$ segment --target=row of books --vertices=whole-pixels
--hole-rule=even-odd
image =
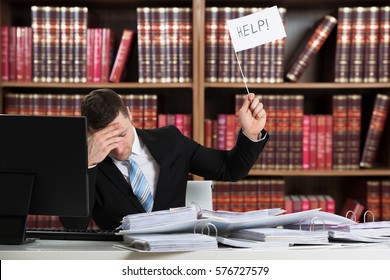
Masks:
[[[2,42],[1,46],[2,54],[2,81],[14,81],[25,82],[32,81],[32,31],[31,27],[10,27],[2,26]]]
[[[24,93],[6,93],[4,97],[4,113],[9,114],[36,115],[61,116],[79,116],[81,102],[85,95],[73,94],[67,94],[65,93],[59,94]],[[153,94],[127,94],[121,96],[127,106],[128,106],[132,113],[134,125],[139,128],[156,128],[158,119],[157,112],[157,95]]]
[[[5,107],[4,113],[9,114],[36,115],[61,116],[80,116],[80,106],[84,95],[74,94],[53,94],[23,93],[6,93],[4,101]],[[192,138],[192,114],[168,114],[158,113],[158,97],[154,94],[127,94],[121,96],[125,103],[131,111],[133,124],[138,128],[150,129],[170,125],[174,125],[187,137]]]
[[[26,224],[26,228],[31,229],[37,228],[42,229],[59,229],[63,228],[58,216],[38,215],[28,215],[27,218]],[[100,228],[95,224],[94,220],[93,222],[92,220],[88,226],[88,229],[94,230],[98,230]]]
[[[372,6],[370,7],[340,7],[338,10],[338,20],[335,62],[335,82],[349,82],[353,83],[368,82],[390,82],[390,63],[389,59],[390,47],[390,40],[389,42],[390,31],[389,27],[390,21],[390,6],[378,7]]]
[[[192,31],[192,9],[185,7],[139,7],[137,10],[137,26],[138,58],[138,70],[139,76],[138,81],[141,83],[149,83],[192,82],[192,46],[193,42]]]
[[[365,137],[365,142],[361,145],[361,134],[362,96],[354,94],[349,95],[335,94],[332,98],[332,116],[319,115],[311,117],[304,115],[304,97],[300,95],[258,95],[267,111],[267,122],[266,129],[271,136],[255,167],[259,169],[283,170],[318,169],[349,170],[353,169],[374,167],[389,108],[390,100],[388,95],[377,93],[372,110],[368,131]],[[236,95],[235,107],[237,115],[243,101],[244,95]],[[310,139],[312,139],[312,153],[310,153]],[[206,129],[205,136],[207,138],[210,131]]]
[[[78,83],[87,81],[86,70],[87,32],[88,24],[88,7],[70,7],[48,6],[31,6],[31,24],[33,40],[32,45],[33,61],[32,65],[33,69],[33,74],[32,76],[33,82],[73,82]]]
[[[323,17],[314,25],[307,38],[301,45],[295,56],[291,60],[287,69],[286,76],[286,80],[293,82],[297,82],[320,49],[336,27],[337,32],[334,74],[334,81],[341,83],[361,83],[390,82],[390,66],[389,57],[390,43],[389,39],[390,33],[389,25],[390,21],[390,6],[376,7],[378,6],[370,6],[368,7],[339,7],[337,13],[337,18],[330,14]]]
[[[122,81],[127,70],[127,64],[132,48],[135,36],[135,31],[128,29],[124,29],[121,38],[117,52],[115,52],[115,33],[113,29],[107,28],[87,28],[87,82],[91,83],[110,82],[118,82]]]
[[[357,221],[371,221],[390,220],[390,180],[386,179],[371,179],[362,181],[363,187],[354,189],[354,192],[349,195],[344,204],[340,215],[346,216]]]
[[[41,72],[47,74],[41,79],[37,79],[37,72],[33,72],[33,63],[36,63],[36,55],[31,53],[34,48],[32,41],[32,31],[31,27],[10,27],[4,26],[2,29],[2,81],[41,82],[74,82],[74,68],[73,63],[68,62],[67,65],[62,59],[64,55],[59,56],[60,60],[50,62],[49,66],[41,66],[47,68]],[[99,82],[121,82],[126,69],[126,65],[135,35],[134,30],[124,29],[118,50],[115,56],[115,35],[113,29],[103,28],[87,28],[87,35],[86,54],[82,54],[86,57],[86,81],[90,83]],[[47,48],[40,48],[41,51],[46,52]],[[73,59],[73,55],[68,59]],[[62,63],[57,65],[53,63]],[[39,69],[35,66],[35,70]]]
[[[235,56],[228,29],[226,23],[227,20],[240,17],[257,12],[263,8],[256,7],[206,7],[205,38],[205,79],[209,82],[242,82],[243,80],[238,63],[240,61],[243,73],[249,83],[278,83],[283,82],[284,68],[285,38],[237,53],[237,57]],[[287,9],[280,7],[279,12],[285,25],[286,17]]]
[[[335,213],[335,200],[329,195],[289,195],[285,194],[285,180],[279,176],[272,178],[253,179],[241,180],[237,182],[214,182],[213,197],[213,205],[215,210],[223,210],[228,211],[243,212],[261,209],[281,208],[286,210],[287,213],[292,213],[320,208],[324,211],[331,213]]]

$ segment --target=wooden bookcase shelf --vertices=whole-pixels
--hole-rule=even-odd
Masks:
[[[100,21],[96,26],[112,28],[116,31],[117,41],[124,28],[137,29],[136,8],[145,6],[156,7],[192,7],[192,34],[193,38],[192,49],[192,83],[137,83],[137,51],[133,54],[129,61],[130,69],[126,81],[119,83],[60,83],[0,82],[0,113],[4,113],[4,94],[20,90],[24,92],[47,92],[51,90],[58,93],[62,89],[74,92],[78,90],[83,93],[98,88],[111,88],[119,91],[144,92],[150,90],[154,93],[163,94],[169,109],[180,112],[183,106],[193,115],[193,139],[204,144],[204,122],[207,117],[214,117],[219,113],[234,113],[234,104],[228,104],[235,94],[246,94],[245,83],[212,83],[206,81],[205,72],[206,65],[205,20],[207,7],[267,7],[275,5],[287,8],[287,31],[285,61],[289,60],[297,50],[307,32],[319,18],[329,13],[336,12],[338,7],[369,6],[387,6],[390,2],[383,0],[320,0],[309,3],[305,0],[268,0],[264,1],[248,0],[241,1],[225,0],[179,0],[169,1],[155,0],[151,1],[131,0],[81,0],[73,1],[37,0],[2,0],[0,4],[1,26],[27,26],[31,24],[30,6],[34,5],[69,6],[87,6],[91,12],[99,14]],[[367,97],[371,104],[376,93],[390,94],[390,83],[334,83],[327,74],[332,65],[326,65],[334,59],[334,51],[335,35],[327,43],[306,70],[300,81],[296,83],[248,83],[248,88],[256,94],[301,94],[305,96],[305,108],[309,113],[322,112],[321,98],[339,93],[348,95],[357,93]],[[293,177],[295,182],[302,178],[312,177],[314,182],[330,177],[334,188],[343,188],[351,178],[390,178],[390,149],[388,144],[390,140],[390,126],[387,121],[378,157],[378,164],[382,168],[340,171],[260,170],[255,169],[250,172],[249,177],[259,178],[268,176],[283,177]],[[344,193],[336,197],[339,210],[343,201],[348,194]],[[363,103],[362,115],[369,119],[370,110]],[[307,192],[304,185],[297,187],[296,192]],[[314,186],[309,191],[316,191]],[[182,93],[186,96],[178,98]],[[367,133],[363,128],[362,133]]]

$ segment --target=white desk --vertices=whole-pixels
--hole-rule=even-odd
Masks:
[[[306,260],[384,260],[390,260],[390,244],[368,244],[363,246],[353,245],[345,247],[309,247],[271,248],[258,250],[240,249],[223,249],[208,251],[178,252],[161,253],[155,252],[137,252],[118,248],[114,246],[115,242],[91,241],[68,241],[38,240],[32,243],[21,245],[0,245],[0,260],[29,260],[33,259],[42,260],[136,260],[203,260],[207,259],[212,260]]]

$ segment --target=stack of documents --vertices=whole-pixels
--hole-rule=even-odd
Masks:
[[[145,213],[127,215],[122,219],[119,234],[129,234],[152,233],[174,232],[191,231],[201,222],[206,222],[198,220],[199,210],[196,205],[191,205],[183,207],[173,208],[168,210],[164,210]]]
[[[169,233],[165,234],[146,234],[124,235],[124,244],[130,248],[147,251],[158,251],[162,252],[169,251],[184,251],[207,250],[218,249],[218,245],[215,237],[213,237],[196,233]]]
[[[329,238],[331,241],[342,242],[353,242],[376,243],[386,242],[390,243],[390,221],[381,221],[379,222],[368,222],[359,224],[349,225],[347,230],[339,231],[341,230],[329,230]]]
[[[290,245],[298,245],[304,244],[308,245],[321,244],[325,244],[329,243],[328,235],[328,231],[314,231],[296,230],[280,228],[250,228],[246,229],[242,229],[235,231],[231,232],[228,236],[234,238],[239,238],[243,239],[259,241],[264,242],[278,242],[287,243]]]

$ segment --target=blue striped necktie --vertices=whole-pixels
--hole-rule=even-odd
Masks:
[[[144,208],[146,212],[151,212],[153,207],[153,197],[150,188],[144,175],[138,165],[134,160],[130,158],[129,160],[128,160],[130,164],[129,179],[131,185],[134,193],[137,197]]]

